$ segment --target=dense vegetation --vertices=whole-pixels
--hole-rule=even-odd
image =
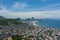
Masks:
[[[3,20],[0,20],[0,25],[4,26],[5,25],[17,24],[16,25],[23,23],[20,21],[18,21],[14,19],[7,19]]]
[[[14,19],[7,19],[1,16],[0,17],[0,25],[4,26],[5,25],[17,24],[16,25],[23,23],[20,21],[22,20],[18,18]]]
[[[14,35],[13,37],[12,35],[12,40],[33,40],[30,38],[34,38],[34,36],[32,35],[27,36],[29,37],[24,37],[24,35]]]
[[[12,40],[20,40],[24,39],[24,35],[14,35],[13,37],[12,35]]]

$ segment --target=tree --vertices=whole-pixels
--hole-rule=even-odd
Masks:
[[[24,35],[14,35],[13,37],[12,35],[12,40],[20,40],[24,39]]]

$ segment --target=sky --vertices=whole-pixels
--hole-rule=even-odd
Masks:
[[[60,19],[60,0],[0,0],[0,16],[3,16],[7,18],[23,18],[23,19],[27,18],[31,18],[32,17],[42,19],[46,18],[53,19]]]

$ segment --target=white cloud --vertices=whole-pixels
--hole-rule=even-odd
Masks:
[[[34,11],[22,12],[14,12],[7,10],[3,5],[3,9],[1,10],[0,11],[0,16],[3,16],[9,18],[29,18],[33,17],[41,19],[39,18],[45,18],[56,19],[60,19],[60,10],[47,11]]]
[[[15,9],[13,10],[18,9],[23,9],[29,6],[25,3],[18,2],[14,2],[14,6],[13,4],[12,9]]]
[[[57,9],[60,5],[60,3],[53,3],[55,4],[46,5],[42,7],[41,7],[38,9],[45,10],[52,10]],[[57,8],[57,6],[58,6],[58,7]]]

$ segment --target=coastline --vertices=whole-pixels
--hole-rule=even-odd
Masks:
[[[52,29],[58,29],[59,31],[60,28],[54,28],[52,27],[40,26],[35,23],[39,21],[33,21],[33,25],[37,26],[38,27],[43,27],[49,29],[47,28]]]
[[[39,21],[33,21],[33,25],[37,26],[39,26],[35,23]]]

